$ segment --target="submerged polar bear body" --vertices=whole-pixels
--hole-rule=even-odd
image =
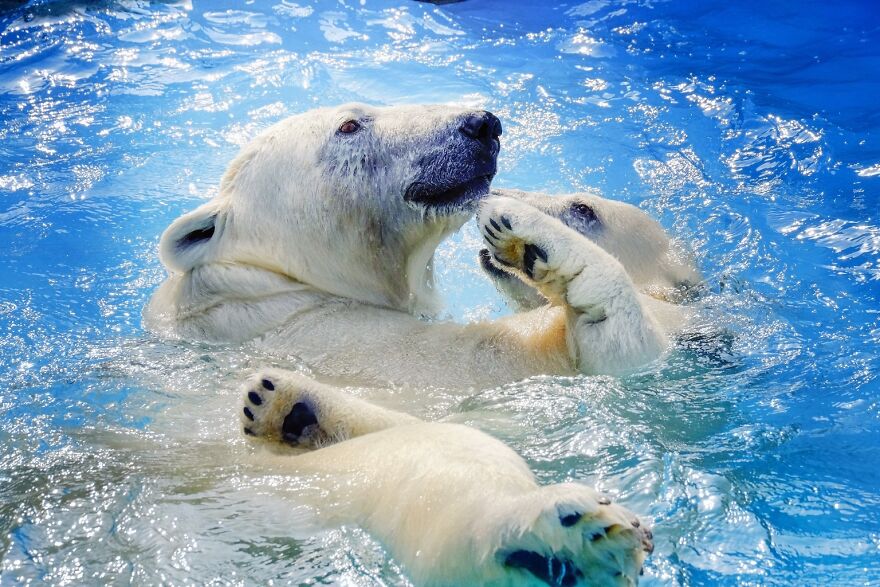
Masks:
[[[501,125],[492,114],[440,106],[376,108],[353,104],[294,116],[268,129],[241,152],[224,177],[217,197],[174,222],[162,236],[159,255],[171,274],[153,297],[145,314],[148,327],[171,336],[217,342],[253,342],[269,353],[299,357],[323,377],[367,385],[435,386],[448,388],[489,387],[538,374],[611,373],[629,370],[659,356],[667,346],[668,321],[658,320],[650,303],[637,295],[579,301],[576,296],[550,296],[556,304],[490,322],[463,325],[420,320],[436,310],[431,261],[437,244],[472,215],[495,173]],[[516,243],[535,233],[546,239],[560,234],[560,252],[573,247],[581,264],[552,267],[557,283],[591,282],[614,284],[607,292],[628,292],[635,287],[626,268],[607,251],[536,207],[509,198],[494,205],[516,208]],[[594,328],[605,307],[621,310],[620,317]]]
[[[248,434],[277,447],[280,442],[315,450],[297,455],[263,457],[281,472],[315,476],[322,496],[318,507],[325,523],[358,524],[386,545],[416,585],[490,585],[494,586],[563,585],[635,585],[645,557],[653,548],[651,531],[630,512],[591,488],[573,482],[540,487],[523,459],[500,441],[467,426],[426,422],[363,401],[294,373],[268,369],[250,378],[246,385],[242,421]]]

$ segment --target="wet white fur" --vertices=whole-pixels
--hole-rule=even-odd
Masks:
[[[583,575],[580,585],[634,585],[650,544],[650,533],[629,511],[609,501],[593,489],[573,482],[540,487],[523,459],[505,445],[480,431],[461,425],[424,422],[410,416],[371,405],[297,374],[278,370],[266,370],[247,380],[244,399],[255,419],[242,416],[242,423],[272,447],[277,446],[279,425],[295,403],[308,403],[317,417],[322,442],[332,439],[336,442],[305,454],[261,457],[282,472],[315,476],[322,495],[317,505],[325,522],[360,525],[384,543],[416,585],[472,585],[521,586],[541,584],[528,571],[504,566],[505,555],[520,549],[572,561]],[[560,517],[579,513],[576,523],[563,527]],[[255,405],[248,395],[258,392],[263,400]],[[271,380],[274,390],[266,390],[261,381]]]
[[[665,324],[657,332],[657,344],[622,357],[607,356],[614,346],[589,344],[592,330],[577,327],[570,307],[564,303],[488,322],[463,325],[418,319],[436,310],[431,262],[435,247],[474,213],[468,207],[454,214],[438,214],[403,200],[404,189],[418,175],[420,156],[439,148],[453,153],[459,125],[467,111],[441,106],[415,106],[380,108],[354,104],[300,114],[276,124],[248,145],[231,164],[214,199],[175,221],[162,236],[159,253],[170,274],[145,309],[146,326],[168,336],[219,342],[253,342],[267,352],[300,357],[320,376],[365,385],[396,384],[453,388],[488,387],[538,374],[615,373],[627,371],[658,356],[666,346]],[[347,119],[362,120],[364,127],[354,137],[340,137],[335,130]],[[179,245],[186,235],[213,225],[213,236],[186,246]],[[648,307],[644,304],[627,310],[614,324],[628,329],[627,318]],[[647,266],[658,258],[658,247],[638,251]],[[638,234],[644,226],[620,224],[622,234]],[[564,237],[564,241],[581,247],[581,242]]]
[[[559,220],[597,245],[620,263],[640,294],[661,302],[673,302],[681,299],[684,288],[702,283],[702,278],[689,253],[676,247],[660,224],[641,209],[626,203],[605,198],[597,193],[587,192],[559,195],[510,189],[493,189],[491,195],[518,199]],[[546,301],[534,287],[516,278],[494,279],[499,290],[513,307],[521,311],[544,305]],[[572,211],[573,205],[587,205],[593,212],[597,221],[586,222]],[[655,304],[650,300],[644,300],[656,312],[673,312],[669,327],[675,328],[677,309],[663,309],[663,304]]]

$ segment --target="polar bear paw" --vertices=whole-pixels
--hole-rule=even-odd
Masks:
[[[477,218],[493,262],[503,269],[515,273],[533,285],[552,303],[567,304],[590,323],[602,322],[607,316],[607,306],[620,292],[632,289],[631,283],[619,263],[605,251],[560,221],[525,203],[511,198],[493,197],[483,203]]]
[[[505,568],[523,573],[549,585],[577,585],[586,584],[628,586],[636,585],[646,556],[653,551],[653,536],[651,530],[626,509],[611,502],[607,496],[596,496],[592,504],[580,503],[581,507],[561,505],[553,511],[545,512],[531,531],[520,536],[515,547],[509,547],[498,552]]]
[[[319,403],[311,390],[307,389],[298,378],[279,372],[268,371],[259,373],[248,379],[244,389],[243,400],[244,405],[240,414],[243,430],[246,435],[302,448],[316,448],[330,442],[330,436],[320,425]]]
[[[483,236],[488,246],[492,261],[509,271],[517,273],[529,280],[548,296],[559,297],[563,294],[566,283],[580,273],[584,264],[573,258],[565,242],[560,242],[560,228],[565,228],[559,221],[526,204],[510,198],[497,197],[486,201],[481,208],[478,219]]]

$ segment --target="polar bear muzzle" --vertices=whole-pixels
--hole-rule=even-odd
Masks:
[[[490,112],[484,111],[467,115],[460,121],[458,142],[427,154],[418,161],[419,176],[405,189],[404,199],[408,202],[433,209],[457,210],[487,195],[492,180],[497,170],[497,158],[500,148],[499,138],[502,133],[501,121]]]
[[[450,206],[454,207],[471,201],[488,194],[490,184],[494,173],[478,176],[448,187],[442,183],[415,182],[408,187],[403,198],[407,201],[424,205],[428,207],[445,207]]]

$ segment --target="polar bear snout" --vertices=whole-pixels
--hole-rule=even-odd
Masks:
[[[404,200],[412,204],[442,212],[458,212],[473,209],[473,203],[487,195],[491,182],[497,172],[497,159],[500,149],[501,122],[495,115],[486,111],[465,113],[453,123],[452,129],[457,128],[458,132],[439,134],[437,144],[418,159],[416,164],[418,171],[416,177],[405,189]]]
[[[478,112],[466,116],[459,129],[462,134],[470,138],[475,140],[485,147],[493,156],[497,156],[500,146],[499,138],[502,133],[502,126],[500,121],[493,113],[486,111]]]

